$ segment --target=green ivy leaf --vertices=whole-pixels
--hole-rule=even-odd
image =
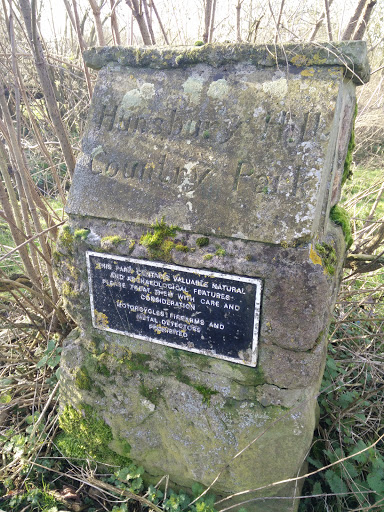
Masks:
[[[36,365],[37,368],[41,368],[46,365],[47,361],[49,356],[47,355],[48,354],[44,355]]]
[[[130,492],[136,493],[142,489],[143,483],[143,479],[140,477],[133,479],[131,483]]]
[[[12,398],[10,394],[2,394],[0,397],[0,403],[5,404],[7,404],[11,402]]]
[[[56,342],[53,340],[49,340],[47,346],[46,353],[49,352],[53,351],[56,347]]]

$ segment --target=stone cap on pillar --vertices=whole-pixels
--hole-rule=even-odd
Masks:
[[[339,197],[342,174],[355,112],[355,86],[368,81],[369,71],[365,42],[355,41],[342,43],[270,45],[235,44],[211,44],[198,47],[107,47],[88,50],[84,56],[87,65],[100,70],[76,168],[67,208],[69,214],[119,220],[148,225],[164,217],[167,223],[174,224],[187,231],[278,244],[293,245],[321,237],[326,226],[330,208]]]
[[[170,69],[179,68],[200,63],[204,63],[214,67],[218,67],[231,63],[247,61],[257,66],[270,67],[289,65],[302,67],[317,66],[340,66],[344,67],[346,75],[352,78],[358,86],[369,81],[370,72],[365,41],[341,41],[342,42],[308,43],[291,43],[283,45],[240,43],[216,43],[199,46],[171,46],[159,47],[155,46],[143,47],[95,47],[84,52],[84,59],[87,66],[93,69],[98,70],[109,63],[114,62],[123,66],[134,67],[146,67],[156,69]]]

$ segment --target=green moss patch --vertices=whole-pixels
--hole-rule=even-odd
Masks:
[[[177,231],[181,231],[179,227],[172,225],[168,225],[162,217],[161,221],[157,221],[151,226],[151,230],[141,237],[140,244],[146,247],[152,259],[170,261],[171,259],[171,252],[175,245],[174,241],[171,239],[175,237]]]
[[[152,358],[149,354],[135,353],[131,353],[130,359],[125,359],[124,364],[126,364],[130,371],[139,371],[143,373],[148,373],[150,370],[149,363]]]
[[[86,367],[82,367],[77,370],[75,378],[75,383],[78,388],[82,390],[88,390],[88,391],[92,389],[92,381],[89,375],[88,371]]]
[[[352,245],[353,241],[351,224],[349,215],[346,210],[338,205],[334,205],[330,212],[330,217],[333,222],[341,227],[343,231],[345,240],[346,241],[347,249]]]
[[[74,232],[74,239],[77,240],[86,240],[90,231],[91,230],[83,228],[85,229],[76,229]]]
[[[223,250],[223,248],[219,246],[216,251],[215,254],[217,256],[222,257],[226,255],[226,252],[224,248]]]
[[[156,406],[158,405],[160,398],[160,393],[158,389],[156,388],[152,388],[144,384],[145,383],[141,381],[139,390],[141,395],[152,403]]]
[[[66,250],[70,253],[72,253],[74,240],[74,236],[69,226],[65,225],[61,228],[58,239],[58,243],[62,248]]]
[[[198,237],[196,241],[196,245],[201,248],[209,245],[209,238],[207,237]]]
[[[265,384],[266,380],[263,369],[259,365],[255,368],[241,365],[238,365],[238,370],[242,373],[244,381],[239,382],[243,385],[256,387]]]
[[[330,275],[334,275],[337,262],[337,258],[336,253],[334,247],[326,243],[316,244],[316,250],[320,256],[322,261],[322,264],[326,272]]]
[[[218,392],[207,387],[203,385],[193,385],[191,386],[195,389],[202,395],[203,399],[203,403],[210,405],[210,400],[212,396],[218,393]]]
[[[116,246],[120,244],[121,242],[125,241],[123,238],[117,235],[110,235],[112,236],[107,236],[102,238],[101,241],[101,246],[104,247]]]
[[[61,288],[62,294],[65,298],[71,297],[73,299],[79,296],[79,293],[75,291],[74,290],[72,284],[68,282],[64,282],[62,285],[62,290]]]
[[[114,439],[111,429],[96,413],[92,407],[86,404],[82,404],[79,410],[67,404],[59,418],[59,422],[60,426],[63,431],[56,439],[56,444],[65,456],[79,458],[91,458],[101,462],[122,466],[126,465],[131,461],[126,457],[129,455],[130,447],[126,441],[118,439]]]
[[[180,243],[175,245],[175,249],[180,252],[184,252],[186,253],[190,251],[189,247]]]

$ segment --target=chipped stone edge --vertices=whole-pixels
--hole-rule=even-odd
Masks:
[[[122,66],[137,67],[144,67],[158,69],[168,69],[181,68],[200,63],[205,63],[214,67],[237,62],[249,62],[260,67],[276,67],[287,64],[298,67],[319,66],[340,66],[344,68],[346,77],[350,78],[358,85],[369,82],[370,70],[367,54],[366,41],[344,41],[334,43],[308,43],[277,45],[270,44],[260,45],[245,43],[214,43],[200,46],[138,47],[109,46],[92,48],[84,52],[84,60],[87,66],[93,69],[98,70],[110,63],[116,63]]]

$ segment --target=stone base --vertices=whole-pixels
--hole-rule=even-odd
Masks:
[[[62,381],[61,402],[85,413],[87,404],[111,429],[116,443],[110,442],[108,446],[120,454],[121,438],[132,446],[128,456],[136,463],[145,467],[148,481],[157,482],[166,472],[175,486],[189,490],[196,481],[206,487],[222,472],[212,491],[216,496],[225,496],[260,487],[296,476],[310,445],[315,424],[315,401],[312,390],[293,389],[285,390],[263,382],[263,376],[256,369],[109,333],[101,338],[99,333],[95,330],[84,333],[73,331],[66,341],[62,355]],[[271,487],[260,492],[263,499],[247,503],[247,511],[296,511],[299,500],[269,499],[274,496],[292,496],[296,490],[293,483],[281,488]],[[245,494],[224,502],[219,509],[250,499],[255,494]],[[245,447],[244,453],[236,456]]]

